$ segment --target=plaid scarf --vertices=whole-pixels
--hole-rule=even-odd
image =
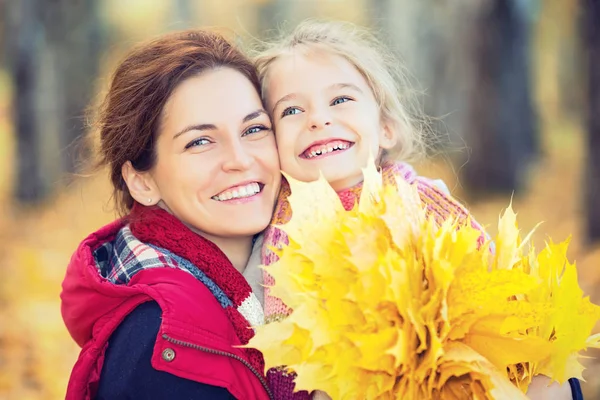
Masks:
[[[158,207],[149,208],[136,204],[130,215],[130,223],[119,231],[114,241],[105,244],[96,250],[94,254],[99,272],[104,278],[115,284],[127,284],[135,274],[145,269],[158,268],[173,268],[183,270],[202,282],[212,293],[223,308],[233,325],[240,342],[246,345],[253,334],[253,330],[247,327],[260,325],[265,321],[261,304],[240,272],[235,269],[228,259],[215,244],[194,233],[175,217]],[[264,371],[264,363],[261,353],[254,349],[244,349],[251,364],[257,371]]]

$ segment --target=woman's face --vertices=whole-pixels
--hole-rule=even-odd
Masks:
[[[231,68],[218,68],[184,80],[174,91],[163,109],[162,120],[156,145],[157,159],[155,167],[150,171],[151,179],[161,200],[159,204],[191,228],[209,238],[231,238],[253,235],[265,229],[270,221],[280,185],[281,176],[275,140],[270,120],[262,105],[260,97],[252,83],[241,73]]]

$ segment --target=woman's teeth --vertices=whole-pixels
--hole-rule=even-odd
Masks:
[[[242,186],[236,187],[232,189],[229,189],[217,195],[211,198],[218,201],[225,201],[235,199],[250,197],[260,192],[261,190],[260,185],[256,182],[255,182]]]

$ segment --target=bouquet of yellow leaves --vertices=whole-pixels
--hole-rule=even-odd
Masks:
[[[479,230],[450,219],[440,226],[426,216],[416,188],[403,181],[385,187],[380,176],[374,166],[364,169],[365,180],[359,204],[352,211],[345,211],[337,195],[323,178],[315,182],[304,183],[288,178],[292,192],[289,200],[293,214],[290,222],[280,227],[288,236],[290,245],[278,251],[279,261],[267,268],[276,281],[271,293],[294,310],[288,318],[258,328],[249,345],[262,351],[267,367],[285,366],[297,374],[296,390],[323,390],[334,399],[523,399],[532,377],[541,373],[562,383],[571,377],[581,377],[582,367],[578,362],[578,353],[588,347],[600,347],[600,335],[589,336],[600,315],[600,307],[592,304],[578,286],[576,269],[566,258],[567,242],[558,245],[551,243],[538,255],[520,237],[515,215],[510,206],[500,219],[495,253],[489,250],[490,243],[478,247]]]

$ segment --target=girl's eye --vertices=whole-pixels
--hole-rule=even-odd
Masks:
[[[268,131],[271,129],[267,127],[262,125],[256,125],[258,126],[253,126],[247,129],[242,135],[243,136],[251,135],[259,133],[259,132]]]
[[[344,96],[340,96],[342,97],[335,98],[332,103],[331,105],[336,105],[347,102],[352,100],[351,98]]]
[[[194,147],[203,146],[211,143],[209,139],[205,138],[198,138],[189,143],[185,146],[185,149],[190,149],[188,148]]]
[[[283,117],[291,115],[299,114],[301,111],[299,108],[295,107],[288,107],[283,111],[281,116]]]

